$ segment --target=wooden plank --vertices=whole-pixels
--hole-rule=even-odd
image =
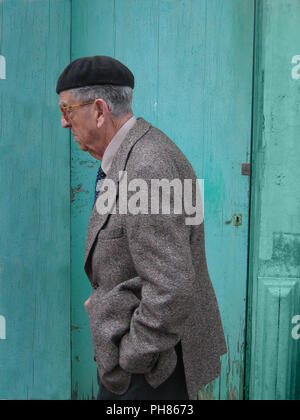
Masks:
[[[70,276],[69,157],[70,153],[67,133],[61,130],[57,96],[55,90],[57,76],[69,60],[70,42],[70,1],[20,0],[3,0],[0,5],[1,31],[0,55],[6,58],[6,80],[0,80],[1,109],[0,116],[1,142],[0,189],[2,193],[0,204],[1,225],[0,242],[0,314],[6,319],[6,340],[0,340],[0,399],[70,399]]]
[[[115,52],[116,56],[130,68],[134,75],[136,83],[134,93],[134,112],[137,118],[140,116],[154,124],[158,121],[158,91],[159,69],[159,10],[160,0],[145,0],[141,9],[139,0],[129,0],[125,2],[121,0],[116,0],[115,22],[116,32],[116,48]]]
[[[71,186],[72,190],[71,199],[71,255],[72,301],[72,398],[76,400],[86,400],[95,399],[98,391],[97,378],[97,366],[93,359],[93,352],[89,321],[83,305],[84,301],[88,298],[91,292],[91,288],[83,268],[86,232],[94,198],[95,179],[100,162],[80,150],[77,144],[72,141],[71,146],[72,161],[71,174]],[[114,1],[108,0],[88,0],[88,2],[80,0],[72,0],[72,60],[83,56],[104,55],[114,56],[115,47],[114,10]]]
[[[140,7],[137,0],[120,1],[115,2],[110,0],[84,2],[77,0],[73,0],[72,7],[72,55],[73,59],[83,56],[96,55],[105,55],[112,56],[124,62],[135,73],[139,95],[134,99],[134,107],[147,118],[155,119],[156,99],[157,73],[152,71],[153,56],[157,57],[156,47],[157,43],[158,16],[156,12],[158,0],[146,0],[148,6],[144,8],[145,13],[137,19],[136,11]],[[72,339],[72,385],[73,399],[94,399],[98,390],[96,379],[96,365],[93,360],[93,352],[88,319],[82,304],[91,291],[83,268],[84,246],[87,226],[94,197],[94,184],[98,167],[100,162],[79,150],[77,144],[72,145],[72,209],[71,213],[72,249],[72,321],[73,328]],[[139,41],[143,43],[146,38],[148,42],[147,49],[149,55],[139,56],[138,51],[144,47]],[[131,28],[124,37],[123,28],[127,26]],[[143,80],[146,75],[149,85],[144,84]],[[144,37],[140,38],[140,32],[144,32]],[[101,34],[101,44],[98,43]]]
[[[249,307],[249,329],[248,340],[250,345],[247,355],[247,398],[257,400],[300,400],[300,354],[299,342],[292,336],[293,318],[300,314],[299,275],[300,224],[299,220],[300,204],[299,182],[300,172],[299,159],[300,147],[298,138],[300,110],[299,105],[299,53],[299,27],[300,3],[293,0],[266,0],[257,4],[256,23],[255,72],[252,183],[251,201],[250,252],[250,260],[254,264],[250,267],[249,280],[249,295],[251,299]]]
[[[222,377],[200,393],[199,399],[243,399],[243,389],[247,271],[248,211],[249,199],[248,195],[249,179],[241,175],[242,164],[248,162],[250,157],[252,82],[252,65],[254,6],[253,1],[194,1],[182,0],[175,3],[171,0],[166,0],[160,3],[159,84],[159,96],[158,103],[159,125],[179,146],[192,164],[199,178],[204,180],[206,246],[208,266],[220,306],[229,352],[222,360]],[[236,226],[234,222],[234,214],[242,214],[242,223]]]

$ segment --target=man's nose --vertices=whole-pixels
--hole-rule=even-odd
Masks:
[[[61,118],[61,125],[63,128],[67,128],[71,127],[71,126],[70,122],[65,119],[63,115]]]

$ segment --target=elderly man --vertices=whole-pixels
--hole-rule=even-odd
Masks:
[[[60,95],[61,123],[63,128],[70,128],[81,150],[86,151],[101,162],[96,180],[94,204],[88,228],[85,258],[85,270],[92,286],[92,293],[85,305],[89,317],[98,375],[99,389],[98,400],[179,400],[196,399],[198,390],[220,374],[220,356],[227,352],[218,306],[207,268],[205,251],[204,220],[191,220],[191,209],[198,205],[199,191],[196,175],[184,155],[166,135],[141,118],[135,119],[131,108],[134,77],[128,68],[113,58],[102,56],[80,58],[69,64],[58,79],[56,92]],[[169,199],[170,211],[163,211],[165,207],[144,188],[139,192],[138,199],[134,198],[133,185],[152,186],[152,180],[176,181],[183,186],[189,179],[193,184],[190,207],[175,196],[176,188],[169,189],[169,195],[164,189],[158,198]],[[112,184],[116,186],[110,211],[103,211],[105,195]],[[140,208],[132,205],[144,201]],[[120,174],[126,175],[121,181]]]

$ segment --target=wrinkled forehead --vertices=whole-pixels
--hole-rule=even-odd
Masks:
[[[66,90],[68,91],[64,91],[60,92],[59,97],[60,97],[59,101],[59,105],[62,106],[67,106],[71,104],[76,104],[76,102],[70,92],[70,91]]]

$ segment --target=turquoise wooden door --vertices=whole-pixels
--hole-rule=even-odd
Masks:
[[[110,55],[122,61],[135,73],[136,81],[134,104],[135,115],[143,117],[166,133],[180,147],[192,164],[199,178],[204,179],[204,193],[207,257],[209,270],[220,306],[229,352],[222,360],[222,376],[198,394],[201,399],[242,399],[244,382],[245,324],[246,305],[249,192],[249,177],[242,174],[243,165],[250,162],[254,12],[254,0],[99,0],[72,0],[72,59],[92,55]],[[96,366],[94,362],[88,319],[83,307],[84,300],[89,296],[90,288],[83,269],[85,235],[93,201],[94,182],[99,162],[78,150],[77,145],[72,142],[72,195],[71,218],[72,242],[72,359],[73,399],[90,399],[95,397],[97,391],[96,378]]]
[[[58,73],[70,62],[70,0],[1,0],[0,5],[0,187],[1,194],[0,207],[1,224],[0,229],[0,399],[69,399],[71,394],[70,369],[70,246],[69,187],[70,159],[69,135],[60,128],[60,113],[55,89]]]

